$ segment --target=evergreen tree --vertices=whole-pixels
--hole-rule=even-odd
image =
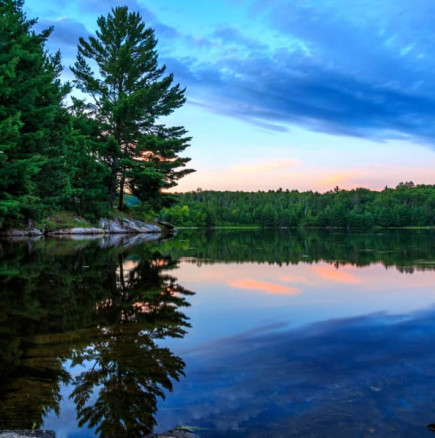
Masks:
[[[65,160],[68,168],[68,198],[64,208],[73,210],[83,216],[93,219],[107,215],[107,190],[109,171],[104,161],[106,160],[105,152],[108,147],[104,139],[99,138],[98,123],[87,116],[86,109],[82,103],[73,98],[71,128]]]
[[[151,28],[147,28],[139,13],[130,13],[127,7],[115,7],[106,17],[102,16],[97,19],[98,29],[95,36],[86,40],[80,37],[77,59],[72,70],[76,77],[76,83],[79,89],[93,98],[91,115],[100,123],[100,135],[116,140],[108,163],[110,168],[109,203],[112,209],[118,192],[118,210],[123,208],[125,191],[128,188],[143,201],[157,201],[161,198],[160,191],[165,188],[172,187],[178,179],[191,171],[184,168],[189,159],[177,156],[188,146],[189,138],[185,137],[186,131],[181,127],[170,128],[156,123],[159,118],[170,114],[185,103],[184,91],[179,84],[173,85],[173,74],[165,75],[165,66],[159,68],[156,47],[157,41]],[[93,71],[90,62],[94,62],[97,66],[98,72]]]
[[[61,70],[59,53],[51,57],[45,53],[44,45],[51,32],[51,28],[37,35],[32,29],[36,20],[27,20],[22,10],[23,0],[0,0],[0,223],[5,225],[31,218],[35,218],[54,207],[64,195],[65,183],[65,164],[63,158],[68,115],[61,102],[69,89],[68,85],[62,86],[58,78]]]

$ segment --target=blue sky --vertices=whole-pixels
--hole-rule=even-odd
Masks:
[[[62,50],[66,78],[72,78],[68,68],[74,61],[78,37],[95,33],[97,16],[108,14],[111,6],[127,4],[132,10],[139,10],[146,23],[155,29],[161,61],[187,90],[187,104],[170,118],[170,123],[185,125],[193,137],[192,145],[185,153],[192,158],[191,166],[198,171],[180,181],[179,190],[203,189],[258,190],[282,188],[325,191],[337,185],[343,188],[362,186],[378,189],[412,179],[416,183],[435,183],[435,78],[433,74],[435,63],[435,3],[430,0],[353,0],[200,0],[129,0],[125,1],[99,0],[53,1],[27,0],[25,7],[29,18],[39,17],[38,27],[55,26],[48,48]]]

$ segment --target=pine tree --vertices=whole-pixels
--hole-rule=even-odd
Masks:
[[[62,105],[62,100],[69,89],[68,85],[62,86],[58,78],[61,70],[59,53],[51,57],[45,53],[44,44],[51,32],[51,28],[37,35],[32,29],[36,20],[27,20],[22,10],[23,0],[0,0],[0,222],[7,225],[30,218],[35,218],[48,211],[62,198],[64,186],[64,165],[62,157],[66,122],[68,115]]]
[[[102,16],[97,20],[98,30],[95,37],[90,37],[87,41],[80,37],[77,60],[72,69],[79,89],[92,97],[92,115],[100,124],[100,135],[113,138],[115,142],[112,148],[109,163],[110,169],[109,200],[110,208],[114,206],[116,196],[119,192],[118,209],[123,209],[124,194],[127,188],[143,201],[158,204],[161,199],[161,190],[175,185],[177,180],[192,171],[184,167],[190,159],[177,156],[188,146],[189,140],[183,127],[169,128],[156,122],[160,117],[167,116],[185,103],[184,91],[179,84],[173,85],[173,74],[165,75],[165,66],[159,68],[156,47],[157,41],[151,28],[147,28],[139,13],[130,13],[127,7],[115,7],[106,17]],[[98,68],[98,72],[94,72],[89,61],[95,62]]]
[[[107,215],[107,188],[109,173],[108,169],[104,162],[105,158],[104,153],[107,146],[104,140],[99,138],[98,123],[87,116],[85,107],[77,99],[73,98],[73,105],[71,109],[71,131],[68,140],[65,159],[67,165],[68,187],[67,192],[68,196],[65,201],[65,208],[76,212],[83,216],[93,219]]]

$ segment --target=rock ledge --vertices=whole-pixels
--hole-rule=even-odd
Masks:
[[[174,228],[172,224],[166,222],[156,221],[160,225],[147,223],[136,219],[126,218],[121,219],[119,218],[112,219],[106,218],[101,218],[98,223],[99,227],[83,227],[61,228],[53,230],[41,230],[34,227],[33,226],[25,229],[16,229],[18,228],[4,230],[0,229],[0,235],[16,238],[22,238],[30,236],[36,237],[44,235],[53,236],[84,235],[124,234],[160,233],[163,231],[170,231]]]

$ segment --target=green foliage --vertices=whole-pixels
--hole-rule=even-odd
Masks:
[[[40,227],[48,230],[52,230],[66,228],[72,228],[77,227],[84,228],[88,228],[94,226],[84,218],[77,216],[74,212],[65,210],[58,210],[37,224]]]
[[[191,171],[185,168],[188,158],[182,158],[177,155],[187,147],[190,139],[183,127],[168,127],[157,123],[158,119],[170,114],[185,103],[184,92],[179,85],[173,85],[173,75],[165,75],[165,67],[158,67],[156,45],[153,29],[147,28],[138,13],[129,13],[126,7],[115,8],[109,15],[98,19],[99,31],[87,41],[80,39],[78,59],[73,69],[79,89],[95,97],[94,103],[84,103],[72,97],[73,104],[68,111],[63,101],[71,89],[69,84],[61,84],[59,76],[62,69],[60,53],[50,55],[44,47],[52,28],[36,34],[32,29],[37,20],[28,20],[23,12],[23,0],[1,0],[0,5],[0,228],[26,224],[29,219],[39,221],[59,210],[68,210],[92,220],[108,214],[118,193],[119,197],[118,208],[124,209],[124,194],[127,190],[138,199],[142,208],[148,207],[155,210],[171,204],[174,196],[161,194],[162,190],[173,187],[177,180]],[[88,65],[87,60],[95,61],[96,72]]]
[[[110,209],[114,206],[116,194],[119,193],[118,210],[124,209],[124,194],[127,189],[142,202],[146,202],[157,209],[166,204],[171,198],[165,199],[161,194],[162,189],[173,187],[178,179],[193,171],[184,168],[189,159],[177,156],[188,146],[190,138],[186,137],[186,131],[181,127],[168,127],[156,123],[160,117],[167,116],[185,103],[184,91],[179,84],[173,85],[173,74],[165,75],[165,67],[159,67],[156,46],[157,42],[152,29],[146,27],[139,13],[129,12],[127,7],[115,7],[106,17],[100,16],[97,21],[98,31],[87,40],[80,38],[77,60],[72,70],[76,78],[76,84],[80,90],[93,97],[93,102],[89,106],[89,113],[99,124],[100,137],[104,137],[116,146],[106,151],[106,164],[110,170],[109,193]],[[97,71],[92,70],[91,61],[97,66]]]
[[[360,188],[348,191],[335,189],[326,193],[289,191],[229,192],[199,191],[176,195],[179,203],[171,208],[163,208],[159,217],[180,226],[210,227],[215,226],[256,226],[265,228],[304,227],[360,228],[383,227],[435,226],[435,185],[415,185],[411,183],[401,183],[394,189],[388,189],[378,192]]]
[[[65,122],[67,115],[61,104],[63,98],[69,90],[68,85],[62,86],[57,78],[60,72],[60,54],[50,56],[45,53],[44,45],[51,31],[50,29],[36,35],[31,29],[35,22],[27,20],[22,11],[23,2],[16,0],[3,0],[0,4],[0,222],[6,223],[37,216],[54,205],[62,194],[62,185],[64,181],[62,159],[62,142],[65,135]]]
[[[103,250],[93,243],[51,240],[34,244],[3,245],[0,255],[0,361],[0,418],[3,429],[28,429],[41,428],[45,417],[50,410],[59,413],[62,383],[73,384],[72,399],[75,405],[79,423],[95,427],[97,436],[102,437],[143,436],[151,432],[154,425],[157,403],[183,374],[184,361],[167,348],[161,346],[158,340],[168,337],[183,337],[190,323],[181,308],[188,306],[187,297],[193,293],[184,289],[169,272],[177,266],[178,261],[160,253],[156,247],[148,245],[128,249],[107,248]],[[68,362],[82,370],[71,375],[67,366]],[[84,364],[95,364],[83,371]]]
[[[353,230],[319,229],[315,230],[299,228],[300,229],[260,229],[180,230],[176,239],[167,240],[159,246],[163,254],[168,254],[194,264],[211,264],[224,262],[282,264],[309,264],[321,262],[331,263],[337,267],[343,265],[366,266],[379,263],[386,267],[396,267],[400,272],[431,271],[435,270],[435,229],[415,230],[386,230],[370,232],[366,230]]]
[[[80,215],[93,219],[108,215],[108,206],[107,202],[109,177],[110,173],[108,167],[103,162],[111,145],[99,137],[98,123],[87,116],[84,106],[74,98],[73,102],[71,128],[65,160],[68,164],[68,199],[64,206]]]

